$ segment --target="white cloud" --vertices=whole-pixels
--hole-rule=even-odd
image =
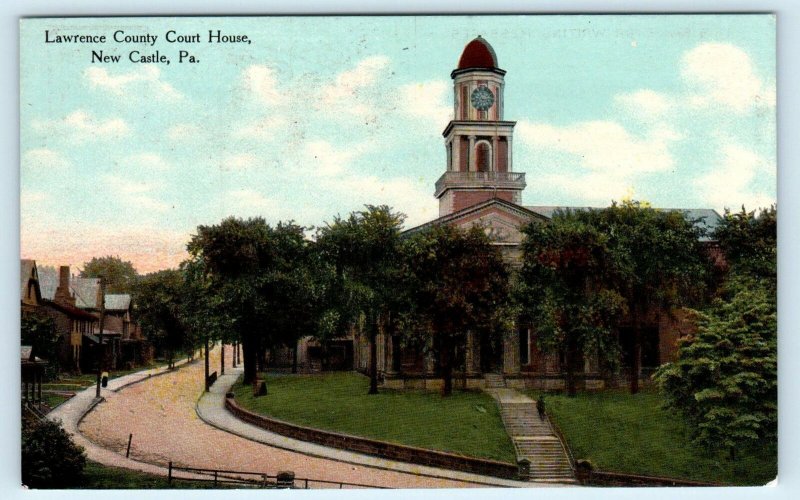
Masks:
[[[618,201],[628,196],[635,190],[631,178],[604,173],[591,172],[586,174],[575,175],[561,174],[547,174],[538,176],[535,182],[543,189],[560,191],[580,199],[582,204],[589,206],[608,206],[613,199]]]
[[[171,170],[171,165],[159,155],[154,153],[141,153],[128,156],[122,160],[122,164],[128,168],[161,171]]]
[[[686,52],[681,59],[681,74],[685,81],[691,88],[689,103],[694,106],[703,107],[722,105],[738,113],[743,113],[757,106],[775,106],[775,85],[762,81],[756,74],[750,56],[742,49],[734,45],[723,43],[704,43]]]
[[[776,172],[775,165],[756,153],[738,144],[728,144],[722,147],[716,163],[711,171],[697,178],[692,182],[695,188],[704,200],[720,210],[727,208],[737,210],[743,203],[747,209],[754,209],[760,207],[767,207],[775,202],[775,195],[756,188],[753,183],[759,179],[768,178],[774,180]]]
[[[311,173],[316,176],[331,176],[339,174],[346,171],[351,161],[365,152],[369,147],[365,144],[358,144],[339,149],[335,148],[330,142],[322,140],[317,140],[305,144],[303,153],[300,159],[299,167],[304,170]]]
[[[242,79],[246,89],[256,97],[260,102],[270,105],[281,104],[284,100],[282,95],[278,90],[278,81],[275,72],[272,68],[262,65],[251,65],[242,72]]]
[[[56,137],[73,142],[88,142],[101,139],[116,139],[128,134],[130,130],[125,121],[119,118],[110,118],[106,120],[98,120],[87,112],[82,110],[76,110],[62,119],[46,120],[33,120],[32,127],[36,130],[47,134],[52,137]]]
[[[641,89],[628,93],[620,94],[614,97],[616,103],[620,105],[628,112],[646,121],[648,121],[659,118],[669,111],[672,105],[670,97],[663,93],[657,92],[650,89]]]
[[[257,210],[269,210],[274,209],[279,206],[275,201],[267,198],[259,192],[253,189],[245,188],[246,189],[228,190],[225,196],[235,205]]]
[[[221,162],[220,167],[223,171],[233,171],[246,170],[255,166],[259,163],[257,157],[252,154],[243,153],[239,154],[234,154],[226,156]]]
[[[431,121],[443,128],[452,118],[453,110],[449,102],[449,95],[451,86],[447,81],[436,80],[432,81],[402,85],[399,89],[397,106],[399,110],[411,116]]]
[[[150,211],[165,212],[170,208],[170,205],[153,197],[150,193],[158,190],[162,187],[161,183],[155,182],[145,182],[112,174],[105,174],[101,178],[114,196],[114,198],[120,201],[127,206],[133,208],[143,208]]]
[[[45,148],[27,150],[22,157],[22,163],[23,169],[47,170],[54,169],[65,169],[71,167],[72,163],[61,153]]]
[[[247,123],[234,129],[233,133],[234,137],[238,137],[263,141],[269,141],[274,140],[279,133],[283,132],[288,122],[286,118],[280,115],[275,115]]]
[[[336,191],[341,196],[345,196],[352,209],[358,209],[367,204],[378,205],[384,204],[406,214],[407,218],[405,226],[412,227],[438,217],[438,203],[431,195],[431,186],[400,177],[382,179],[375,176],[366,176],[349,175],[341,177],[333,177],[322,181],[321,189]]]
[[[146,96],[152,96],[161,100],[178,100],[185,97],[170,84],[161,80],[161,73],[158,67],[150,65],[146,65],[126,73],[112,74],[105,68],[92,66],[85,69],[84,76],[91,88],[98,88],[117,96],[127,95],[131,87],[137,85],[143,85],[147,92]]]
[[[517,137],[536,153],[558,152],[571,154],[579,165],[594,171],[617,176],[624,176],[668,170],[673,166],[674,161],[669,149],[670,143],[680,137],[677,133],[667,128],[661,128],[644,137],[633,135],[617,122],[611,121],[588,121],[566,126],[554,126],[549,124],[520,121],[517,126]]]
[[[318,105],[319,109],[323,109],[335,115],[340,114],[354,116],[361,120],[374,121],[380,116],[379,108],[386,104],[386,93],[380,91],[378,83],[381,75],[385,74],[389,64],[389,59],[384,56],[371,56],[360,61],[353,69],[341,72],[335,77],[333,82],[321,88],[319,92],[320,98]]]
[[[185,123],[177,124],[169,128],[166,133],[167,137],[171,140],[176,142],[194,138],[200,133],[201,129],[197,125]]]
[[[338,74],[333,83],[320,89],[325,103],[334,103],[341,99],[356,97],[362,89],[373,86],[377,82],[379,75],[389,66],[389,59],[384,56],[372,56],[362,60],[351,70],[344,71]]]

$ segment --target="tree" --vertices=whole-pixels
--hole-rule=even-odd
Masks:
[[[522,316],[536,325],[537,343],[544,351],[561,351],[565,352],[568,396],[576,395],[575,375],[580,354],[599,355],[612,367],[619,355],[618,343],[614,335],[614,326],[626,309],[622,296],[612,287],[614,271],[608,236],[581,219],[580,215],[570,211],[556,213],[549,223],[534,222],[523,228],[525,238],[522,244],[523,264],[516,282],[514,297],[521,308]]]
[[[201,261],[195,258],[191,258],[181,263],[180,270],[184,278],[184,289],[182,295],[181,317],[186,329],[184,343],[186,350],[192,352],[212,341],[220,340],[224,343],[233,341],[236,336],[231,326],[231,322],[223,305],[223,300],[215,288]],[[206,356],[206,384],[208,384],[209,366]],[[224,360],[224,350],[221,358]]]
[[[443,378],[442,396],[449,396],[452,392],[452,379],[457,347],[464,344],[467,331],[472,330],[480,336],[496,336],[508,329],[508,271],[498,248],[492,245],[483,230],[477,226],[465,231],[449,225],[438,225],[411,235],[405,242],[405,278],[413,300],[412,308],[405,316],[411,332],[427,337],[435,355]]]
[[[184,305],[185,283],[184,274],[178,270],[165,270],[146,275],[140,279],[135,288],[138,321],[147,336],[153,343],[156,349],[165,354],[169,365],[173,365],[176,353],[183,349],[187,346],[188,331],[185,322]]]
[[[83,265],[80,276],[84,278],[104,278],[106,282],[106,293],[112,294],[129,293],[133,291],[139,275],[131,262],[122,260],[119,256],[106,256],[104,257],[94,257]]]
[[[228,323],[241,340],[244,358],[244,384],[252,384],[256,379],[258,360],[269,346],[286,343],[300,335],[302,309],[293,301],[299,294],[289,291],[304,286],[298,283],[298,268],[303,265],[308,243],[305,237],[305,228],[291,223],[279,223],[274,229],[260,217],[243,220],[230,216],[215,226],[198,226],[196,235],[191,238],[188,249],[193,258],[201,262],[212,287],[219,298],[219,307],[224,310]]]
[[[638,393],[643,331],[647,314],[654,307],[668,312],[673,307],[683,306],[702,299],[705,288],[705,279],[710,263],[699,239],[705,233],[695,221],[687,220],[684,214],[678,211],[657,210],[634,201],[628,201],[600,210],[586,210],[575,213],[577,217],[608,237],[607,246],[611,255],[610,265],[613,269],[613,288],[624,299],[633,333],[633,350],[630,369],[630,393]]]
[[[380,331],[388,326],[394,292],[400,274],[400,231],[405,215],[392,211],[388,206],[369,206],[365,210],[354,212],[346,219],[338,218],[319,230],[317,236],[317,249],[324,260],[330,264],[332,271],[326,308],[321,317],[327,327],[340,328],[344,325],[354,325],[364,316],[369,337],[370,351],[370,383],[369,394],[376,394],[378,390],[377,365],[377,337]]]
[[[695,440],[711,448],[726,449],[733,460],[736,449],[743,446],[758,444],[764,439],[775,440],[777,435],[777,283],[776,263],[777,243],[776,226],[777,212],[774,206],[757,214],[744,210],[733,214],[727,211],[714,234],[729,265],[728,273],[710,308],[696,314],[699,324],[697,333],[681,341],[677,361],[661,368],[656,374],[669,406],[683,414],[692,425]]]
[[[52,488],[61,489],[79,486],[82,480],[82,473],[86,462],[86,458],[82,448],[74,443],[68,433],[62,429],[58,423],[45,419],[32,426],[24,426],[22,432],[22,456],[21,461],[22,483],[31,488]]]
[[[749,275],[755,278],[770,280],[772,287],[776,288],[777,262],[777,210],[774,205],[767,209],[762,209],[757,215],[755,211],[747,212],[743,206],[739,213],[732,213],[726,210],[720,223],[715,230],[713,236],[718,242],[725,258],[731,268],[732,273],[738,275]]]
[[[666,397],[668,405],[683,414],[691,424],[696,441],[714,449],[728,450],[731,459],[735,459],[735,452],[738,447],[757,444],[763,439],[777,439],[777,317],[774,290],[753,278],[735,278],[726,285],[726,295],[717,299],[709,310],[696,313],[699,327],[697,333],[681,341],[677,361],[661,367],[656,376]]]
[[[31,355],[48,361],[47,370],[47,376],[50,378],[58,374],[60,368],[58,356],[59,344],[59,340],[58,336],[55,332],[54,320],[50,317],[38,314],[25,314],[21,319],[21,345],[30,345],[32,349]]]

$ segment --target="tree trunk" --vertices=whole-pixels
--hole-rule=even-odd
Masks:
[[[442,350],[441,356],[443,383],[442,392],[442,396],[445,397],[452,395],[452,379],[453,363],[452,346],[446,344]]]
[[[209,340],[206,336],[205,343],[205,384],[204,382],[205,391],[208,392],[209,390],[209,368],[210,370],[209,363]]]
[[[224,375],[225,371],[225,356],[224,341],[221,340],[221,368],[220,375]]]
[[[290,371],[294,374],[296,374],[298,369],[298,356],[297,345],[295,344],[293,350],[292,371]]]
[[[377,358],[377,346],[378,324],[377,320],[373,318],[370,325],[370,385],[368,394],[378,394],[378,381]]]

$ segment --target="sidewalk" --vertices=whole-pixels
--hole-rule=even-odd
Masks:
[[[300,477],[325,481],[354,483],[395,488],[457,488],[487,486],[477,483],[444,479],[350,464],[330,459],[316,457],[271,446],[241,437],[209,425],[197,416],[198,396],[203,393],[203,362],[199,361],[169,372],[162,370],[148,371],[117,380],[104,390],[102,404],[95,406],[94,389],[87,390],[51,414],[49,418],[62,421],[77,443],[85,447],[89,458],[105,465],[125,468],[165,476],[167,461],[179,466],[246,471],[270,474],[283,470],[292,470]],[[211,352],[211,366],[219,367],[220,351],[218,347]],[[129,434],[134,434],[129,459],[125,457]],[[318,484],[314,487],[326,488],[332,485]],[[182,473],[179,478],[197,477]],[[151,376],[162,372],[164,376]]]
[[[330,459],[346,463],[430,477],[476,483],[487,486],[522,487],[555,486],[551,483],[521,482],[486,476],[395,461],[323,446],[291,438],[271,432],[238,419],[224,408],[225,393],[229,391],[242,372],[242,367],[234,369],[226,369],[226,374],[219,377],[208,393],[203,394],[197,403],[197,414],[205,422],[224,431],[232,433],[244,438],[279,448],[305,454],[310,456]]]
[[[146,370],[109,380],[106,388],[101,388],[101,398],[96,400],[96,386],[85,389],[47,414],[46,418],[52,421],[60,422],[65,431],[71,435],[74,442],[84,448],[88,459],[107,466],[126,468],[165,477],[168,473],[168,468],[130,459],[124,456],[95,444],[78,431],[78,426],[84,417],[103,401],[104,396],[130,386],[150,379],[156,376],[174,373],[165,366],[157,368]],[[208,478],[195,474],[181,473],[179,477],[194,478]],[[175,370],[187,365],[188,360],[183,360],[175,363]]]

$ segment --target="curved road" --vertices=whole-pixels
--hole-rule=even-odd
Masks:
[[[173,372],[150,378],[129,386],[118,392],[104,390],[105,401],[88,413],[78,427],[81,434],[93,443],[122,454],[112,465],[132,466],[124,457],[129,434],[133,434],[131,459],[152,464],[164,464],[170,461],[183,466],[264,472],[272,475],[282,470],[292,470],[299,477],[366,484],[377,486],[412,488],[452,487],[474,487],[479,485],[462,481],[435,478],[356,465],[285,450],[249,440],[217,429],[200,420],[196,412],[196,402],[203,389],[202,384],[204,367],[202,362],[195,362]],[[212,370],[219,370],[219,349],[213,349],[211,357]],[[231,353],[226,351],[226,361],[230,363]],[[108,463],[109,456],[104,456],[103,463]]]

